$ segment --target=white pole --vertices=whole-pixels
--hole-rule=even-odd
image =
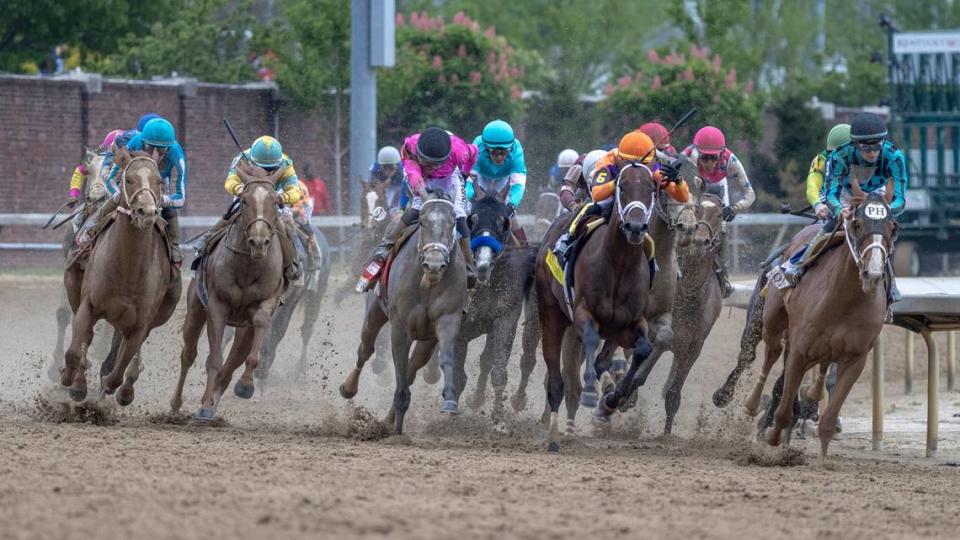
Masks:
[[[938,448],[939,387],[939,380],[938,353],[936,341],[927,327],[921,331],[921,335],[926,343],[928,355],[928,379],[927,398],[928,402],[927,425],[927,434],[926,457],[933,458],[937,456]]]
[[[883,333],[881,332],[874,344],[873,351],[872,380],[872,447],[873,451],[881,451],[883,446],[883,432],[884,412],[883,408],[884,400],[884,354]]]

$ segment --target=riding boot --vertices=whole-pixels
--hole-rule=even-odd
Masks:
[[[719,282],[720,290],[722,298],[727,298],[732,294],[734,290],[729,280],[728,272],[725,265],[726,253],[726,239],[725,234],[721,233],[722,235],[714,262],[714,270]]]
[[[109,198],[95,211],[87,221],[76,238],[76,242],[79,248],[85,248],[92,245],[97,236],[107,223],[109,217],[118,207],[119,203],[112,198]]]
[[[886,283],[887,287],[886,292],[887,307],[885,319],[885,322],[889,323],[893,322],[892,304],[901,300],[902,296],[896,284],[895,276],[891,259],[888,257],[885,267]]]
[[[473,290],[476,287],[477,277],[476,267],[472,250],[471,250],[469,238],[460,238],[459,241],[460,248],[466,264],[467,278],[467,286],[469,290]]]
[[[208,244],[211,238],[219,231],[228,226],[230,221],[226,214],[209,229],[198,238],[186,244],[195,251],[196,255],[191,264],[191,270],[197,270],[202,259],[208,252]]]
[[[566,231],[559,237],[555,243],[552,251],[560,263],[561,267],[564,266],[568,258],[572,253],[581,229],[580,222],[588,216],[603,215],[604,209],[601,205],[593,203],[589,203],[577,214]]]
[[[390,253],[398,241],[404,229],[407,225],[402,218],[389,224],[380,243],[374,250],[370,258],[363,267],[361,275],[356,284],[355,290],[360,293],[365,293],[374,287],[377,282],[378,276]]]
[[[161,216],[166,222],[165,230],[170,246],[170,260],[172,264],[174,273],[174,279],[179,279],[183,257],[179,247],[180,231],[178,216],[177,211],[167,208],[161,212]]]
[[[300,258],[300,253],[302,253],[302,248],[298,251],[296,247],[298,242],[294,226],[284,221],[286,220],[280,220],[283,230],[279,235],[283,261],[284,276],[289,283],[295,282],[303,276],[303,270]]]

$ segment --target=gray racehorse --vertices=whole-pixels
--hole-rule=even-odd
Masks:
[[[366,313],[362,329],[357,364],[340,388],[341,396],[350,399],[356,394],[363,366],[373,353],[376,336],[387,321],[391,321],[391,340],[396,386],[391,414],[396,433],[402,433],[404,417],[410,403],[410,386],[418,370],[426,364],[435,349],[439,348],[439,359],[443,380],[441,412],[454,414],[458,412],[457,392],[454,382],[454,349],[467,296],[465,261],[456,240],[454,204],[449,200],[432,196],[424,202],[419,215],[419,228],[399,250],[388,270],[386,298],[368,294]]]
[[[507,378],[507,366],[525,299],[532,288],[538,244],[528,247],[505,246],[510,238],[510,216],[506,205],[493,197],[489,196],[475,202],[470,215],[471,243],[477,263],[479,286],[474,293],[468,312],[463,319],[455,350],[457,388],[462,391],[466,384],[466,358],[470,342],[479,337],[487,336],[479,361],[480,370],[476,390],[467,403],[474,409],[484,405],[488,379],[492,381],[495,397],[492,418],[502,418],[504,394]]]

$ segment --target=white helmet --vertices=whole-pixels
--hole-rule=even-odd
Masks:
[[[598,149],[590,152],[586,155],[583,161],[583,170],[582,174],[584,177],[589,179],[595,169],[597,162],[608,152]]]
[[[569,148],[562,151],[559,155],[557,159],[557,166],[561,168],[569,167],[573,165],[576,161],[580,155],[574,150]]]
[[[381,165],[396,165],[400,163],[401,159],[399,151],[394,146],[385,146],[378,151],[377,158],[377,163]]]

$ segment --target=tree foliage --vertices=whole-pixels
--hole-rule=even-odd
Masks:
[[[449,24],[443,18],[415,12],[407,16],[397,15],[397,66],[378,75],[378,111],[382,135],[395,140],[410,132],[432,124],[443,126],[467,138],[477,134],[485,123],[497,117],[515,123],[522,109],[521,95],[527,69],[522,53],[516,50],[491,28],[483,29],[480,24],[461,13],[454,16]]]

